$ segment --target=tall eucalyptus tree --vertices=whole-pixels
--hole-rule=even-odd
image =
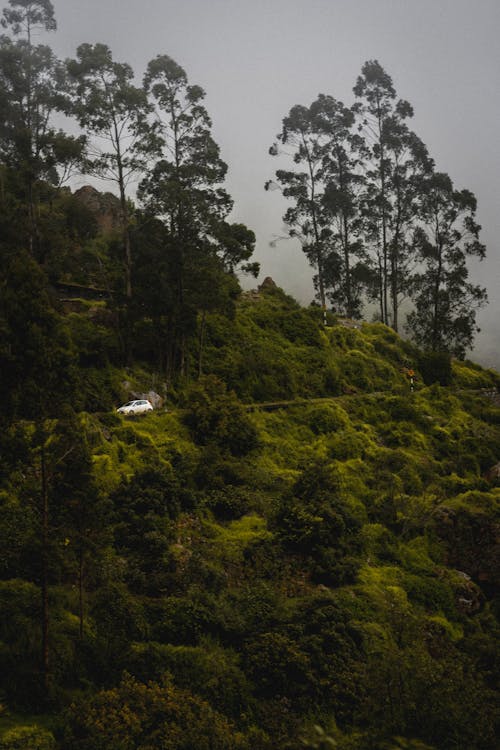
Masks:
[[[399,308],[408,275],[411,247],[408,241],[416,214],[415,202],[417,198],[416,189],[421,175],[432,170],[432,162],[423,143],[408,127],[406,121],[413,116],[413,108],[407,101],[398,99],[392,80],[377,60],[365,62],[354,89],[357,100],[354,109],[358,117],[359,129],[365,139],[368,149],[365,169],[366,183],[364,206],[365,230],[368,244],[373,248],[378,274],[378,298],[381,321],[392,326],[397,331],[399,326]]]
[[[141,175],[148,161],[156,152],[158,145],[155,128],[146,119],[151,109],[144,88],[134,85],[134,74],[130,65],[114,61],[111,50],[104,44],[83,44],[78,47],[76,60],[67,60],[66,64],[72,87],[73,111],[89,139],[85,163],[85,171],[114,184],[119,194],[124,256],[124,282],[126,298],[130,300],[132,293],[132,273],[131,212],[127,194],[127,188],[131,180]]]
[[[476,198],[469,190],[455,190],[448,174],[435,173],[421,183],[420,223],[415,232],[414,241],[420,269],[413,279],[413,297],[415,308],[408,316],[406,328],[419,345],[432,351],[445,351],[462,358],[472,343],[477,329],[476,310],[487,302],[486,289],[470,282],[467,261],[471,258],[485,258],[486,248],[479,240],[480,227],[475,220]]]
[[[1,21],[3,27],[10,30],[11,36],[2,35],[0,39],[0,160],[19,199],[27,220],[19,223],[27,245],[38,261],[44,260],[38,220],[41,185],[42,181],[57,185],[64,174],[80,157],[82,140],[67,135],[53,124],[54,113],[67,112],[68,105],[64,67],[48,46],[33,43],[34,32],[53,32],[56,28],[53,5],[49,0],[9,0],[9,7],[4,9]]]
[[[334,304],[335,308],[350,317],[358,317],[361,309],[361,295],[367,270],[363,248],[359,204],[363,183],[361,164],[364,146],[362,137],[353,131],[354,113],[343,104],[330,96],[320,94],[309,107],[295,105],[283,121],[282,130],[269,152],[272,156],[287,154],[298,168],[276,170],[276,178],[284,197],[292,201],[283,218],[289,229],[289,236],[298,238],[310,263],[317,271],[316,282],[321,305],[325,310],[327,297]],[[275,183],[268,181],[265,189],[270,189]]]
[[[278,169],[275,174],[284,197],[292,201],[292,205],[287,209],[283,217],[284,222],[289,228],[289,236],[298,239],[312,267],[316,269],[319,298],[322,309],[326,311],[325,263],[328,250],[329,230],[329,219],[324,200],[325,183],[324,168],[324,160],[327,149],[323,135],[318,132],[315,117],[309,108],[302,105],[295,105],[283,120],[281,132],[277,136],[276,142],[270,147],[269,152],[273,157],[285,153],[291,157],[298,169]],[[271,189],[274,184],[270,179],[265,185],[266,190]]]
[[[368,273],[362,238],[362,223],[359,208],[360,197],[364,184],[364,177],[360,168],[364,151],[364,142],[360,135],[353,132],[354,116],[353,112],[331,96],[320,95],[310,108],[315,128],[325,145],[322,163],[322,176],[325,185],[323,203],[329,223],[328,251],[325,261],[325,280],[329,297],[337,309],[352,319],[360,316],[363,292]]]
[[[219,149],[211,134],[211,121],[203,102],[206,94],[200,86],[190,84],[183,68],[167,55],[159,55],[149,63],[144,81],[145,88],[154,103],[157,118],[155,122],[162,147],[161,156],[140,185],[139,194],[148,215],[161,218],[166,230],[164,249],[166,260],[164,264],[168,292],[165,296],[165,308],[169,346],[167,357],[169,375],[176,371],[186,372],[186,339],[196,328],[198,310],[206,309],[199,291],[205,287],[204,274],[213,275],[215,266],[222,272],[234,273],[237,266],[254,273],[257,269],[254,264],[247,263],[253,251],[255,236],[242,225],[229,224],[228,217],[233,205],[232,200],[223,187],[227,167],[220,157]]]

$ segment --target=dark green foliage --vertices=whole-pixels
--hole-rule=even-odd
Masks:
[[[0,738],[0,746],[1,750],[55,750],[56,744],[53,734],[49,730],[36,726],[20,726],[6,731],[4,735]]]
[[[488,586],[497,584],[499,569],[498,553],[495,530],[499,512],[499,503],[498,490],[490,493],[472,492],[465,493],[445,502],[436,509],[434,516],[434,523],[438,534],[446,543],[448,559],[453,566],[465,572],[475,580],[482,581]]]
[[[24,252],[4,262],[0,274],[4,289],[0,302],[0,385],[6,397],[4,415],[13,416],[43,417],[57,415],[61,405],[73,396],[76,376],[72,346],[62,319],[55,310],[47,289],[45,276],[36,263]]]
[[[40,592],[37,586],[24,580],[14,578],[0,582],[0,606],[2,612],[0,638],[2,646],[0,650],[1,670],[3,676],[2,688],[15,703],[29,703],[38,697],[33,685],[33,674],[39,672],[39,644],[40,633],[38,618]]]
[[[262,291],[257,303],[243,298],[238,307],[238,313],[233,323],[217,315],[207,319],[205,366],[220,377],[244,400],[269,401],[295,398],[299,395],[321,396],[339,394],[341,374],[332,352],[320,332],[320,322],[316,321],[312,310],[301,310],[295,301],[277,289]],[[291,325],[299,331],[294,342]]]
[[[293,497],[285,497],[282,501],[276,520],[278,536],[286,549],[310,559],[312,576],[316,582],[336,585],[353,582],[359,562],[351,555],[359,551],[359,540],[358,533],[361,527],[359,509],[353,508],[342,496],[340,477],[336,476],[334,467],[316,461],[303,472],[293,487]]]
[[[159,680],[166,673],[171,674],[177,686],[183,689],[188,690],[206,700],[217,710],[234,719],[238,719],[244,711],[248,711],[252,702],[250,684],[239,664],[240,660],[236,653],[207,641],[198,647],[186,646],[176,646],[151,642],[137,646],[133,657],[131,670],[135,676],[142,680],[151,679]]]
[[[149,682],[145,684],[126,675],[117,687],[98,694],[88,701],[82,700],[68,712],[63,730],[63,744],[69,750],[126,750],[134,748],[145,750],[159,744],[170,750],[190,750],[194,747],[204,750],[216,747],[222,750],[246,749],[250,746],[225,717],[212,709],[208,703],[194,696],[188,691],[175,687],[166,680],[162,683]]]
[[[326,404],[314,406],[309,409],[308,416],[308,422],[312,431],[316,434],[324,434],[335,433],[347,427],[349,421],[347,415],[341,407],[332,402],[331,404]]]
[[[431,385],[434,383],[438,383],[443,386],[450,385],[452,378],[451,356],[445,352],[423,352],[418,361],[418,368],[422,375],[425,385]]]
[[[381,317],[395,326],[402,294],[413,291],[419,314],[413,333],[423,341],[429,332],[429,278],[441,284],[438,306],[444,328],[433,327],[432,354],[422,354],[386,326],[338,318],[316,306],[306,309],[268,281],[256,292],[241,294],[236,272],[257,270],[250,261],[255,239],[250,229],[227,221],[233,203],[222,187],[226,167],[213,140],[203,92],[170,57],[161,54],[149,64],[143,90],[132,85],[133,71],[104,45],[83,45],[65,71],[48,48],[32,46],[31,30],[56,28],[50,1],[11,0],[3,17],[14,38],[0,39],[0,206],[0,379],[4,398],[0,428],[0,747],[52,750],[193,750],[280,750],[337,745],[340,750],[493,750],[495,744],[498,619],[498,491],[495,487],[500,423],[493,400],[499,375],[435,352],[463,350],[475,328],[469,309],[449,323],[446,294],[467,291],[480,303],[480,290],[467,286],[463,253],[483,255],[483,247],[457,236],[465,215],[469,233],[476,236],[473,196],[444,190],[448,213],[446,275],[436,279],[439,263],[428,230],[437,175],[419,195],[425,148],[405,125],[410,106],[396,100],[391,80],[377,62],[366,63],[357,89],[362,105],[354,113],[329,96],[320,95],[310,108],[293,107],[279,139],[297,147],[296,171],[277,174],[292,204],[285,219],[318,271],[318,294],[354,319],[360,315],[363,288],[380,302]],[[80,159],[83,140],[123,127],[132,151],[122,152],[123,141],[86,163],[86,168],[117,181],[120,198],[88,189],[73,194],[60,188],[64,173]],[[117,404],[153,389],[165,402],[152,414],[129,420],[113,411]],[[85,131],[81,142],[65,136],[50,122],[55,112],[71,114],[64,72],[72,74],[74,112]],[[123,167],[141,179],[141,211],[125,198]],[[403,277],[412,248],[429,271],[410,288]],[[353,120],[365,127],[382,106],[378,143],[363,144]],[[407,371],[417,370],[416,387],[411,391]],[[420,230],[410,244],[410,229],[418,219]],[[145,173],[147,155],[159,160]]]
[[[229,484],[225,484],[221,489],[215,489],[210,491],[205,500],[206,507],[210,509],[219,520],[230,520],[241,517],[248,511],[251,498],[246,489]]]
[[[351,624],[351,612],[341,601],[329,593],[323,592],[304,598],[297,611],[290,630],[299,637],[302,647],[307,655],[310,667],[312,686],[315,702],[327,710],[329,705],[334,705],[336,718],[343,722],[350,722],[359,705],[363,690],[360,682],[362,668],[360,662],[360,637],[355,625]]]
[[[294,702],[307,695],[311,697],[312,690],[310,668],[307,654],[303,652],[296,640],[278,632],[265,632],[245,645],[245,652],[246,670],[256,689],[257,696],[261,699],[266,700],[278,697],[286,697]]]
[[[224,383],[213,376],[209,376],[200,380],[198,384],[192,387],[187,396],[187,406],[184,420],[191,429],[195,440],[202,445],[210,442],[225,448],[234,455],[239,456],[245,455],[256,448],[258,444],[257,431],[233,392],[228,392]]]
[[[447,351],[463,358],[476,332],[476,310],[486,302],[486,291],[468,280],[467,260],[471,256],[484,257],[485,249],[478,239],[480,229],[475,220],[476,200],[469,190],[456,191],[447,175],[435,172],[435,164],[423,142],[407,125],[414,112],[410,102],[398,98],[392,79],[377,59],[364,62],[353,91],[357,101],[349,108],[329,95],[322,94],[308,107],[296,104],[282,121],[282,130],[268,152],[273,156],[282,155],[282,150],[293,160],[291,167],[276,171],[277,182],[267,181],[265,190],[278,189],[291,203],[283,218],[291,237],[298,239],[316,273],[314,282],[326,325],[326,300],[331,301],[334,311],[358,320],[367,301],[377,301],[378,319],[396,331],[401,329],[401,308],[403,301],[409,297],[412,303],[405,327],[417,344],[433,351]]]
[[[360,394],[249,414],[221,380],[206,376],[187,392],[183,411],[126,421],[111,414],[86,418],[88,441],[95,451],[97,475],[113,505],[101,507],[91,481],[84,445],[75,447],[60,466],[56,462],[79,434],[69,417],[55,426],[46,464],[50,467],[50,633],[60,659],[51,667],[60,706],[72,691],[86,685],[88,698],[65,718],[63,748],[99,742],[93,722],[113,706],[129,706],[118,723],[106,722],[107,747],[118,741],[125,716],[137,715],[136,695],[153,696],[169,672],[173,690],[233,727],[229,747],[257,731],[255,747],[291,746],[313,720],[329,727],[334,713],[339,748],[356,734],[361,747],[384,746],[394,735],[450,750],[464,737],[473,750],[493,750],[495,713],[490,666],[493,625],[486,617],[495,588],[494,518],[496,495],[483,490],[478,464],[493,462],[499,434],[495,423],[480,421],[479,401],[436,384],[415,392]],[[42,681],[26,677],[39,661],[40,620],[36,580],[30,598],[12,597],[8,606],[16,628],[0,635],[9,704],[39,705]],[[337,348],[334,356],[320,334],[315,350],[323,356],[343,357],[352,343],[360,354],[361,373],[382,379],[384,367],[401,389],[408,385],[398,366],[407,354],[386,328],[368,325],[364,331],[333,327],[330,333]],[[11,543],[0,558],[5,576],[34,577],[36,515],[23,514],[23,495],[2,498],[1,536]],[[280,306],[292,304],[278,295],[264,299],[258,330],[280,336]],[[78,601],[74,593],[78,544],[85,555],[83,636],[78,637]],[[28,459],[32,447],[18,428],[5,434],[5,446],[24,446]],[[6,487],[18,486],[23,452],[3,478]],[[119,679],[124,669],[135,675],[134,687],[125,689]],[[470,733],[472,714],[479,716],[482,730]],[[208,731],[197,713],[192,731]],[[461,694],[468,695],[468,710],[457,710]],[[265,322],[273,316],[271,300],[278,305],[277,324]],[[93,516],[77,531],[87,505]],[[145,701],[142,715],[152,722],[151,705]],[[390,348],[383,360],[376,347],[382,343]],[[22,591],[17,579],[8,591]],[[249,320],[254,307],[243,308]],[[135,718],[126,737],[133,737]]]
[[[178,478],[170,471],[150,469],[135,476],[123,486],[119,487],[113,496],[114,538],[116,551],[128,561],[124,576],[132,591],[153,595],[158,595],[168,587],[170,569],[173,563],[170,552],[170,546],[174,540],[175,528],[173,522],[178,516],[181,508],[189,505],[189,497],[187,488],[182,486]]]

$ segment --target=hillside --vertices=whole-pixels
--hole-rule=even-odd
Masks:
[[[470,363],[422,353],[382,324],[355,323],[330,316],[325,329],[318,308],[304,309],[274,286],[240,296],[230,317],[216,312],[203,315],[203,335],[190,347],[186,376],[168,382],[141,357],[126,371],[112,363],[113,312],[103,300],[66,304],[64,325],[77,345],[78,415],[68,411],[42,422],[16,418],[0,438],[4,459],[0,473],[0,672],[2,676],[0,747],[70,750],[241,749],[265,750],[308,747],[494,750],[498,727],[498,556],[500,430],[499,375]],[[163,405],[144,418],[123,418],[113,411],[121,400],[154,390]]]

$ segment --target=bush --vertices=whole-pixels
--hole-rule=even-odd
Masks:
[[[452,379],[452,374],[451,355],[446,352],[437,352],[430,351],[421,353],[418,362],[418,368],[426,385],[431,385],[434,383],[438,383],[443,386],[451,385]]]
[[[56,746],[54,736],[48,730],[35,726],[22,726],[13,728],[5,732],[0,739],[0,750],[55,750]]]
[[[330,404],[322,404],[313,406],[308,410],[307,417],[308,424],[313,432],[317,435],[332,433],[347,427],[349,420],[345,411],[337,404],[332,403]]]
[[[159,747],[171,750],[209,750],[214,747],[220,750],[232,750],[248,748],[247,744],[226,717],[211,708],[207,702],[165,681],[161,683],[151,682],[145,685],[126,674],[118,687],[98,693],[91,698],[71,707],[67,714],[64,728],[63,747],[67,750],[122,750]]]
[[[232,455],[243,456],[256,448],[258,444],[257,430],[249,418],[233,391],[228,392],[224,383],[214,376],[209,376],[200,380],[188,393],[188,403],[184,419],[186,424],[192,431],[195,441],[203,445],[214,443],[228,450]]]

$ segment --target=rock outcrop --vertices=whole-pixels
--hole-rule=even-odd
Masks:
[[[118,198],[110,192],[101,193],[89,184],[75,191],[74,195],[94,216],[100,231],[104,233],[109,233],[120,229],[120,203]]]

